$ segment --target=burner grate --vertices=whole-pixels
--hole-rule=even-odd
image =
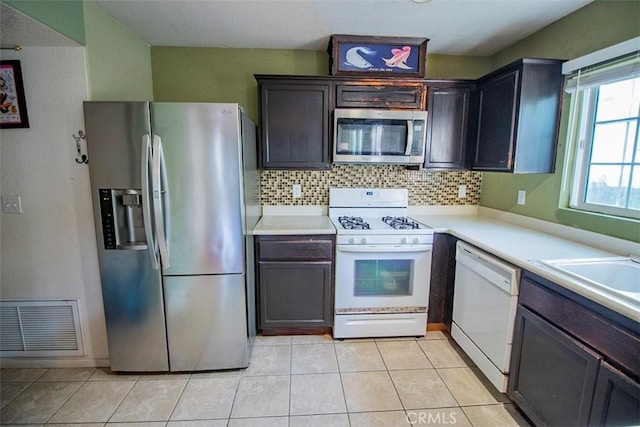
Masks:
[[[366,230],[371,229],[369,225],[362,217],[344,216],[340,216],[338,219],[339,223],[346,229],[362,230]]]
[[[405,217],[400,217],[384,216],[382,219],[383,222],[395,229],[403,230],[406,229],[420,229],[420,225],[416,222]]]

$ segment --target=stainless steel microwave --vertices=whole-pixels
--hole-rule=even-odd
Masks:
[[[333,163],[364,163],[387,164],[419,165],[424,162],[425,150],[427,111],[407,111],[363,109],[335,109],[334,114]]]

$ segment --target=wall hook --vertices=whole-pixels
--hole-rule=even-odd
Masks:
[[[81,143],[80,145],[80,140],[86,140],[86,134],[81,130],[78,131],[78,137],[74,134],[72,134],[73,139],[75,140],[76,144],[77,155],[75,161],[80,164],[88,164],[88,157],[86,154],[82,154]]]

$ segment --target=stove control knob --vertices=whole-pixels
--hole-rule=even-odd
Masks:
[[[364,244],[368,243],[367,242],[367,238],[365,237],[361,239],[361,243]]]
[[[408,238],[405,237],[401,238],[401,242],[402,244],[406,244],[407,243],[407,239]]]
[[[349,244],[353,244],[355,243],[355,239],[354,238],[350,238],[349,240]]]
[[[418,237],[414,237],[413,239],[413,243],[416,244],[420,243],[419,242],[419,238]]]

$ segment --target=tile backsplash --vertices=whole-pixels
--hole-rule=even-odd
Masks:
[[[475,205],[479,203],[482,180],[481,172],[461,171],[412,170],[403,166],[387,165],[333,165],[331,169],[322,171],[268,170],[261,171],[261,205],[328,205],[329,188],[338,187],[405,188],[409,189],[409,205]],[[292,189],[293,184],[301,185],[301,198],[294,198]],[[458,198],[459,185],[466,185],[466,197]]]

